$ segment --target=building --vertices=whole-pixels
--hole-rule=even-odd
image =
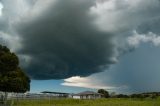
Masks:
[[[77,94],[72,95],[73,98],[76,99],[98,99],[103,97],[103,95],[102,94],[91,91],[84,91],[86,92],[82,92]]]
[[[15,98],[16,99],[43,99],[58,98],[68,98],[69,97],[69,93],[57,92],[44,91],[40,93],[28,93],[30,92],[24,93],[8,93],[8,98],[7,99]],[[0,92],[0,102],[2,100],[4,96],[4,92]]]
[[[64,98],[68,98],[69,94],[69,93],[58,92],[44,91],[40,93],[44,94],[42,95],[47,95],[51,97]]]

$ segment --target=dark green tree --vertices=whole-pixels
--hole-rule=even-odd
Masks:
[[[109,92],[103,89],[99,89],[98,92],[99,93],[101,94],[106,98],[110,97],[109,96]]]
[[[23,93],[30,90],[30,79],[22,70],[19,66],[19,62],[18,58],[14,53],[10,52],[10,51],[7,47],[0,45],[0,91],[5,92],[5,101],[7,98],[7,92],[10,92]]]

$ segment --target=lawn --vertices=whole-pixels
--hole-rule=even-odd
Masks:
[[[138,99],[116,99],[112,98],[110,99],[104,99],[88,100],[83,100],[67,99],[55,99],[47,100],[49,99],[45,100],[21,100],[15,101],[14,106],[160,106],[160,98],[156,99],[142,99],[144,100]]]

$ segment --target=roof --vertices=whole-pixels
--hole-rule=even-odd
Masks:
[[[102,94],[91,91],[83,91],[85,92],[81,92],[73,95],[75,95],[75,96],[88,95],[102,95]]]
[[[57,94],[69,94],[69,93],[57,92],[45,91],[44,91],[40,93],[44,93]]]

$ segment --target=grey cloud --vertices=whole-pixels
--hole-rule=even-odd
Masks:
[[[153,32],[157,34],[160,34],[160,18],[158,17],[159,18],[152,19],[152,20],[148,22],[143,24],[143,25],[138,26],[136,29],[139,33],[143,34],[144,33]]]
[[[112,34],[100,32],[91,23],[93,19],[88,13],[89,9],[93,4],[95,2],[82,0],[80,1],[70,0],[68,1],[56,1],[56,6],[53,2],[53,5],[47,9],[45,11],[41,17],[36,17],[36,19],[30,20],[26,22],[25,20],[21,22],[17,25],[16,29],[19,35],[23,38],[22,41],[23,48],[19,51],[17,51],[18,54],[31,56],[32,60],[29,64],[31,64],[26,69],[27,73],[34,79],[61,79],[66,78],[77,75],[82,76],[87,76],[94,73],[102,71],[102,67],[107,67],[114,62],[111,59],[113,52],[114,47],[111,41]]]
[[[3,28],[7,31],[7,30],[11,30],[15,33],[11,33],[8,35],[14,36],[14,34],[19,36],[21,40],[20,43],[22,47],[15,52],[20,56],[22,65],[25,69],[28,74],[34,79],[62,79],[77,75],[80,76],[87,76],[104,70],[104,68],[108,68],[110,65],[115,63],[115,61],[121,52],[128,51],[128,49],[125,44],[125,38],[129,36],[133,29],[146,30],[145,23],[151,23],[155,24],[153,20],[159,18],[159,0],[138,0],[132,1],[120,0],[122,1],[110,0],[111,1],[116,1],[114,10],[110,11],[106,11],[107,5],[106,3],[103,8],[98,8],[94,0],[51,0],[46,0],[45,2],[42,0],[22,0],[21,2],[8,0],[1,0],[4,4],[3,19],[7,19],[3,25],[8,25],[8,29],[1,26]],[[93,12],[93,8],[98,10],[94,11]],[[92,24],[97,22],[99,24]],[[20,7],[16,5],[22,5]],[[1,18],[0,25],[2,20]],[[147,25],[150,27],[150,24]],[[154,31],[151,32],[155,33]]]
[[[128,0],[106,0],[105,2],[101,3],[97,3],[97,5],[92,7],[91,9],[92,14],[93,14],[97,15],[97,19],[95,23],[95,24],[99,26],[102,31],[111,32],[117,32],[119,35],[119,33],[132,30],[136,28],[140,25],[147,23],[150,21],[152,21],[154,19],[159,18],[160,3],[159,0],[136,0],[132,1]]]

